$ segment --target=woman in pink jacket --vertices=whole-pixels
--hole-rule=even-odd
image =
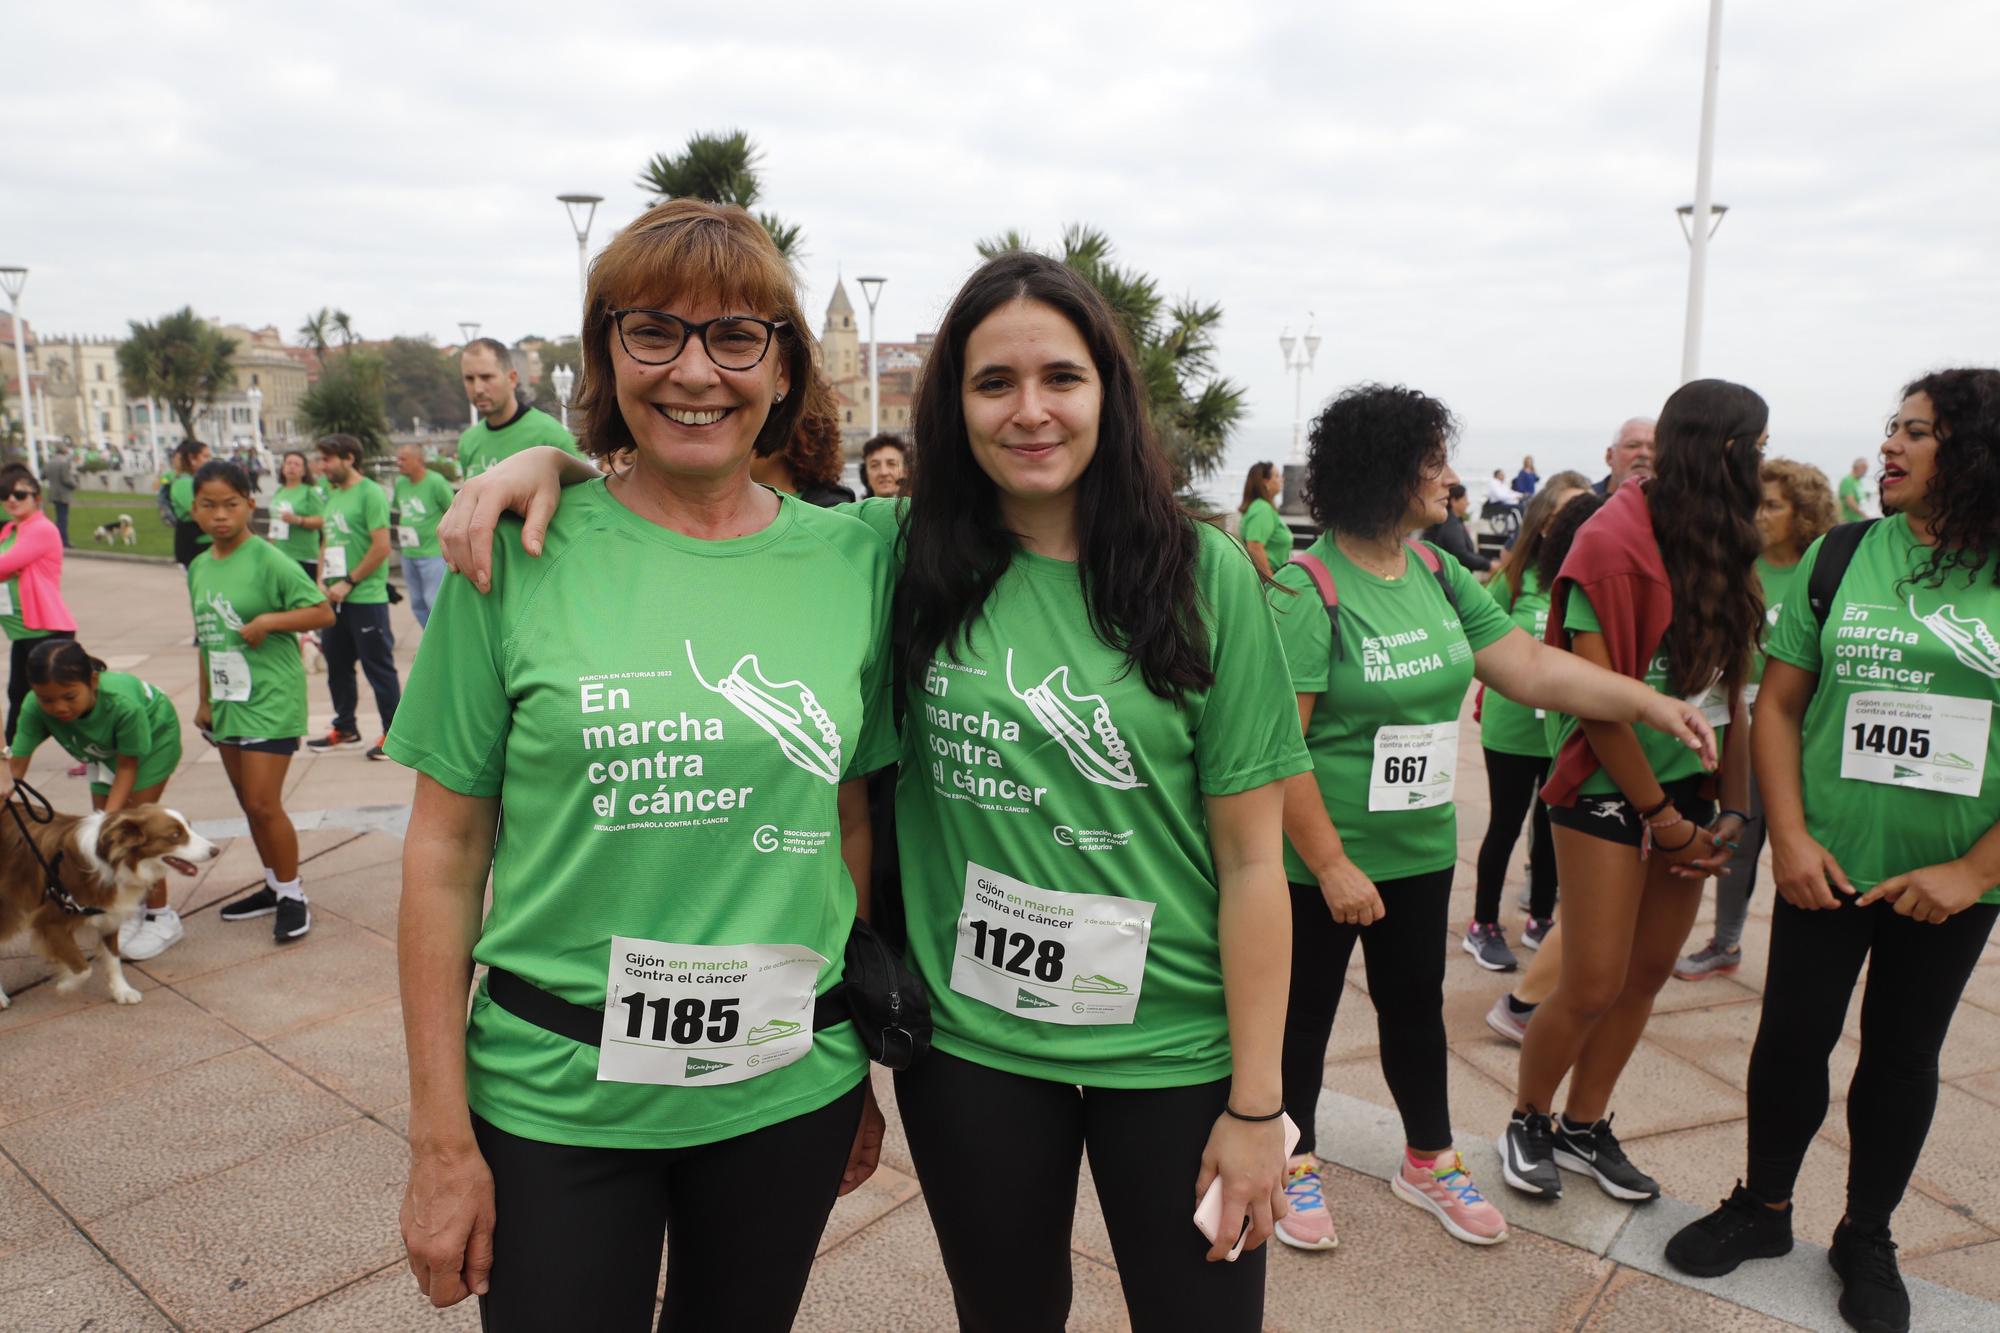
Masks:
[[[62,541],[54,523],[42,513],[42,487],[29,469],[15,463],[0,470],[0,513],[4,513],[4,525],[0,525],[0,626],[12,646],[4,737],[11,744],[28,685],[28,655],[45,638],[75,638],[75,623],[61,598]]]

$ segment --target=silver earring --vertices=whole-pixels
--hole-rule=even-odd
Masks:
[[[774,398],[774,405],[782,403],[786,396],[784,392],[778,392]]]

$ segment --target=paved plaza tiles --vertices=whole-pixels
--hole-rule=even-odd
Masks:
[[[22,943],[0,949],[0,981],[17,1002],[0,1016],[0,1330],[282,1330],[286,1333],[476,1328],[472,1306],[432,1312],[403,1268],[396,1224],[406,1158],[407,1097],[393,947],[408,772],[349,752],[295,761],[286,800],[298,819],[316,925],[309,939],[279,952],[261,922],[224,926],[215,906],[256,883],[260,869],[212,752],[192,733],[169,799],[226,847],[199,879],[173,885],[187,940],[127,974],[146,996],[136,1008],[108,1004],[100,977],[79,993],[59,996]],[[1460,1245],[1385,1188],[1399,1148],[1357,954],[1327,1060],[1320,1129],[1340,1249],[1308,1256],[1277,1247],[1271,1258],[1267,1325],[1273,1329],[1667,1330],[1840,1328],[1823,1251],[1841,1207],[1847,1132],[1837,1104],[1805,1166],[1794,1255],[1717,1282],[1694,1282],[1665,1271],[1660,1248],[1675,1228],[1715,1204],[1742,1169],[1745,1065],[1756,1022],[1771,901],[1767,879],[1754,903],[1742,970],[1735,978],[1669,985],[1618,1096],[1618,1126],[1635,1159],[1660,1177],[1669,1197],[1641,1210],[1613,1203],[1572,1176],[1565,1201],[1543,1206],[1510,1195],[1489,1146],[1511,1103],[1516,1051],[1486,1030],[1481,1017],[1505,980],[1477,968],[1448,934],[1445,1009],[1451,1044],[1453,1116],[1469,1166],[1509,1216],[1513,1237],[1489,1250]],[[1896,1228],[1921,1330],[2000,1329],[2000,1160],[1990,1128],[2000,1113],[2000,946],[1990,946],[1946,1046],[1937,1122]],[[948,1330],[953,1313],[928,1221],[883,1081],[892,1130],[880,1172],[834,1211],[799,1321],[802,1330]],[[64,589],[94,653],[172,693],[185,721],[197,702],[189,621],[177,570],[145,563],[72,559]],[[1115,1263],[1087,1180],[1076,1209],[1074,1329],[1124,1328]],[[1483,784],[1461,783],[1461,854],[1452,930],[1470,915],[1473,855],[1485,816]],[[39,756],[30,779],[72,811],[88,799],[52,745]],[[1853,1071],[1856,1010],[1833,1066],[1837,1089]],[[418,632],[398,608],[399,658],[408,663]],[[1478,773],[1477,728],[1467,722],[1465,772]],[[312,677],[316,726],[326,723],[323,677]],[[1518,931],[1510,887],[1504,921]]]

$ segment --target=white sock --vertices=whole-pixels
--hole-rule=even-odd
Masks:
[[[263,874],[266,885],[275,891],[279,884],[274,872],[270,867],[263,867]]]
[[[279,898],[288,898],[303,902],[307,900],[302,890],[302,881],[299,877],[287,882],[277,882],[273,876],[271,886]]]

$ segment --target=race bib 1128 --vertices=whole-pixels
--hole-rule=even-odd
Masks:
[[[1126,1024],[1134,1021],[1143,981],[1155,903],[1046,889],[968,862],[950,989],[1023,1019],[1062,1025]]]

